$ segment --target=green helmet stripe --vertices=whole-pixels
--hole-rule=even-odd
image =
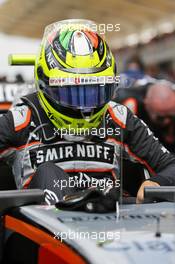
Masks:
[[[73,32],[68,30],[64,31],[60,34],[60,35],[59,39],[61,43],[64,48],[64,49],[68,50],[68,48],[69,42]]]

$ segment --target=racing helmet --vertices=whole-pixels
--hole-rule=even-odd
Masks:
[[[86,129],[97,128],[102,120],[107,108],[107,104],[111,99],[116,88],[116,66],[114,58],[110,50],[103,37],[98,34],[95,25],[92,21],[86,20],[71,19],[57,22],[47,26],[42,40],[39,53],[36,59],[35,68],[35,81],[38,92],[39,102],[50,120],[56,128],[72,128],[77,129],[82,128]]]

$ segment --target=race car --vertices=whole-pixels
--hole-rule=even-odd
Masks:
[[[145,188],[145,202],[165,200],[164,202],[137,204],[134,203],[134,198],[125,199],[118,209],[114,212],[102,214],[94,214],[78,211],[65,211],[59,209],[59,203],[53,206],[43,205],[44,195],[43,191],[39,190],[11,191],[4,191],[0,192],[0,206],[2,218],[1,227],[1,263],[15,263],[26,264],[30,263],[49,264],[72,264],[76,263],[81,264],[90,263],[94,264],[107,263],[111,264],[116,263],[128,264],[133,263],[152,263],[153,258],[158,263],[174,263],[175,251],[175,212],[174,208],[175,194],[175,188],[171,187],[149,188]]]

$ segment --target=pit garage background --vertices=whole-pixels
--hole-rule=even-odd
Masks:
[[[14,52],[25,53],[23,52],[36,53],[38,48],[39,42],[45,26],[55,21],[72,18],[81,18],[90,19],[100,24],[103,29],[103,24],[107,25],[111,24],[113,25],[120,24],[120,31],[108,31],[106,37],[116,56],[120,72],[124,69],[127,58],[133,54],[137,53],[142,59],[146,67],[146,71],[151,75],[157,76],[161,73],[174,80],[175,78],[175,51],[174,47],[175,37],[174,31],[175,27],[175,0],[154,0],[150,1],[144,0],[103,0],[99,1],[87,0],[89,1],[81,0],[29,0],[0,0],[0,75],[2,80],[11,80],[15,80],[15,74],[21,74],[28,80],[33,78],[33,69],[25,67],[21,68],[13,68],[8,67],[7,58],[8,54]]]

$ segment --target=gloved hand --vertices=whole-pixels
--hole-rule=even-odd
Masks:
[[[68,195],[64,196],[64,200],[60,200],[55,206],[60,209],[65,210],[73,210],[84,211],[94,213],[104,213],[112,211],[114,211],[116,207],[116,202],[117,200],[118,202],[120,193],[119,192],[119,188],[113,187],[109,187],[104,190],[103,191],[99,189],[95,188],[91,188],[83,190],[72,195]]]

